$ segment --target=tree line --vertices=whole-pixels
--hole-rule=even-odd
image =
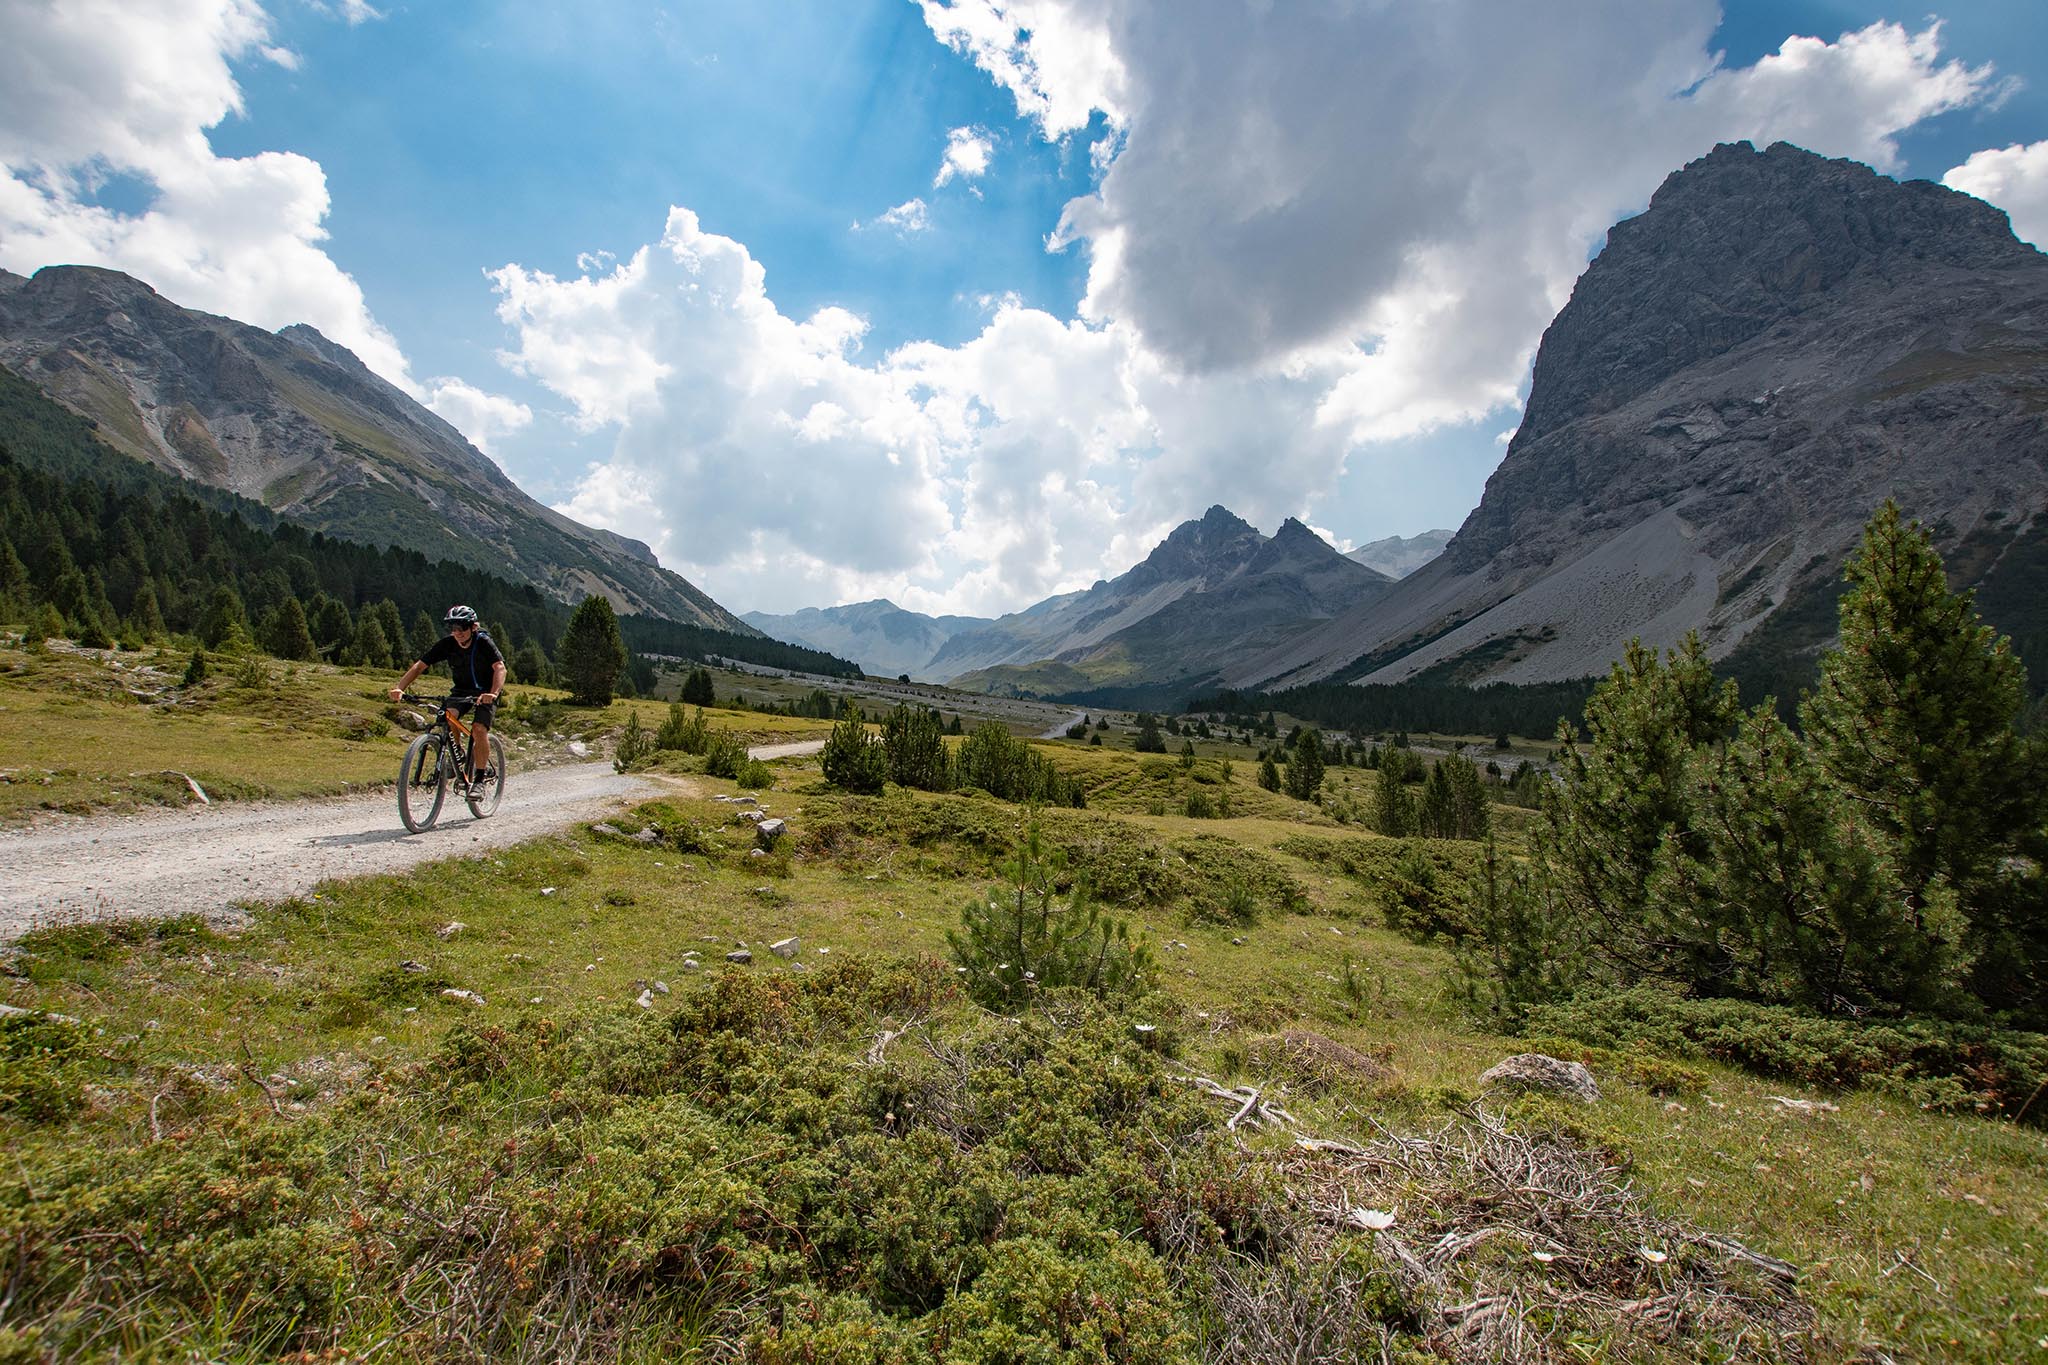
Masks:
[[[1578,714],[1593,691],[1594,679],[1539,684],[1488,684],[1476,687],[1434,683],[1373,684],[1321,683],[1270,692],[1228,689],[1189,701],[1188,711],[1235,713],[1279,712],[1312,720],[1324,728],[1366,735],[1398,731],[1444,734],[1501,734],[1542,735],[1552,733],[1559,721]]]
[[[114,451],[98,440],[90,423],[56,404],[18,376],[0,368],[0,619],[101,647],[192,635],[210,648],[253,646],[285,658],[401,668],[441,634],[438,623],[449,603],[475,606],[519,682],[559,682],[562,638],[572,610],[532,587],[399,547],[379,549],[325,535],[281,518],[259,504],[179,478]],[[858,668],[831,655],[754,637],[628,614],[616,627],[632,646],[620,676],[644,691],[654,683],[650,653],[697,659],[718,655],[773,666],[844,674]]]

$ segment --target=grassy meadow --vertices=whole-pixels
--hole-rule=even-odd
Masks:
[[[1817,1089],[1687,1056],[1495,1035],[1468,1012],[1443,939],[1479,860],[1475,844],[1386,838],[1256,786],[1256,764],[1217,746],[1190,762],[1062,741],[1045,752],[1088,784],[1088,809],[1039,812],[1045,839],[1152,951],[1147,991],[1116,1007],[1056,995],[1016,1019],[987,1013],[962,994],[947,939],[1023,835],[1028,812],[980,795],[835,793],[811,759],[778,760],[759,800],[790,832],[764,845],[729,784],[665,755],[672,795],[615,820],[619,836],[581,825],[505,852],[324,886],[309,898],[256,908],[234,933],[193,920],[49,928],[0,950],[0,1003],[37,1014],[0,1018],[0,1360],[113,1360],[1585,1360],[2020,1361],[2048,1352],[2048,1129],[1937,1108],[1904,1088]],[[388,779],[400,745],[372,675],[311,666],[238,682],[229,663],[181,710],[143,704],[176,661],[0,651],[1,820],[170,798],[128,774],[175,768],[228,795],[305,796]],[[1603,1093],[1595,1106],[1478,1095],[1481,1071],[1531,1046],[1587,1061]],[[536,694],[516,742],[537,748],[614,731],[634,705],[577,713]],[[711,711],[756,744],[823,735],[824,723]],[[1227,797],[1228,819],[1182,815],[1194,791]],[[1499,807],[1496,826],[1511,857],[1522,813]],[[1363,774],[1331,769],[1338,795]]]

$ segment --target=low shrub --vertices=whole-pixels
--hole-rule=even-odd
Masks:
[[[1788,1007],[1724,999],[1687,999],[1652,987],[1588,995],[1560,1003],[1530,1006],[1521,1021],[1529,1033],[1557,1035],[1617,1052],[1637,1053],[1644,1049],[1681,1058],[1706,1058],[1761,1074],[1815,1085],[1898,1089],[1931,1107],[2018,1116],[2048,1077],[2048,1036],[1953,1022],[1914,1018],[1852,1020],[1817,1016]],[[2048,1123],[2039,1101],[2025,1115],[2030,1123]]]
[[[37,1123],[59,1123],[69,1119],[84,1109],[86,1081],[109,1070],[112,1056],[95,1045],[90,1030],[77,1023],[42,1015],[0,1017],[0,1115]]]
[[[1482,871],[1483,849],[1469,842],[1415,838],[1322,837],[1299,835],[1282,840],[1278,850],[1345,874],[1368,888],[1380,905],[1388,927],[1422,941],[1444,936],[1456,940],[1468,936],[1473,930],[1470,914],[1474,881]]]

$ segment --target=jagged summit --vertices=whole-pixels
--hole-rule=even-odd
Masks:
[[[1246,666],[1232,681],[1275,685],[1334,676],[1392,682],[1443,666],[1467,680],[1534,681],[1599,673],[1631,635],[1664,645],[1697,628],[1718,656],[1733,650],[1781,609],[1827,591],[1870,511],[1887,496],[1938,528],[1945,551],[1971,543],[1971,559],[1988,565],[2024,536],[2048,495],[2048,257],[2012,237],[2005,215],[1968,195],[1780,144],[1724,144],[1668,177],[1645,212],[1616,225],[1540,343],[1524,419],[1478,505],[1443,553],[1381,600]]]
[[[2024,269],[2041,254],[2013,238],[2006,214],[1976,198],[1927,181],[1897,182],[1856,161],[1824,158],[1781,141],[1760,152],[1747,142],[1724,144],[1666,177],[1644,213],[1617,223],[1541,343],[1519,440],[1534,441],[1574,418],[1612,410],[1693,364],[1730,350],[1858,280],[1881,284],[1898,274],[1945,268],[1975,272]]]
[[[981,628],[956,634],[929,664],[930,675],[974,686],[1043,692],[1085,691],[1097,685],[1140,686],[1172,679],[1217,677],[1225,663],[1265,649],[1385,591],[1386,576],[1348,560],[1298,520],[1289,517],[1270,539],[1221,504],[1177,526],[1131,571],[1078,593],[1052,598]]]

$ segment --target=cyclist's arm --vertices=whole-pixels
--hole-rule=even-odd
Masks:
[[[493,679],[488,695],[479,697],[479,703],[495,702],[503,693],[506,670],[506,665],[501,657],[492,664]]]
[[[396,701],[401,700],[403,692],[429,667],[424,661],[415,661],[404,673],[396,686],[391,689],[388,694],[391,700]]]

